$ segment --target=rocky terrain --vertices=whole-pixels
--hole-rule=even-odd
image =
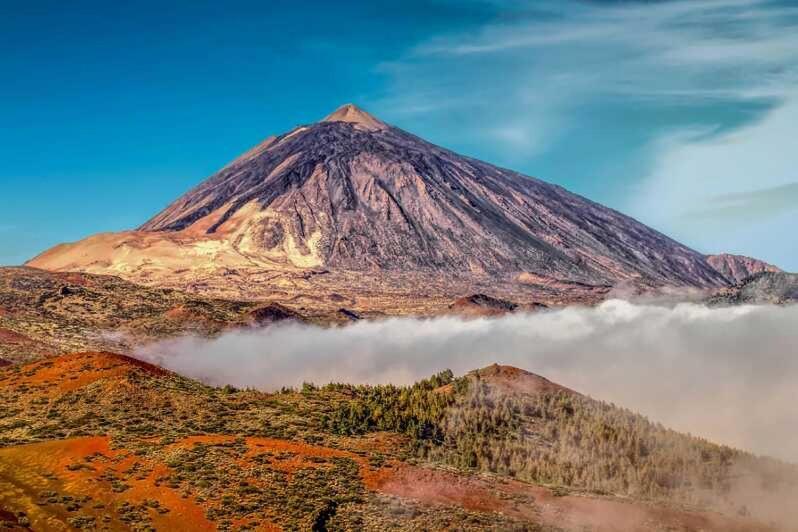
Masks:
[[[530,312],[547,308],[545,305],[539,304],[523,307],[523,308],[512,302],[492,297],[485,294],[475,294],[456,299],[449,307],[451,313],[463,316],[496,316],[517,311],[525,311]]]
[[[59,245],[31,260],[28,265],[53,271],[78,271],[119,276],[143,284],[238,299],[280,299],[283,304],[295,297],[306,298],[306,303],[335,309],[334,297],[367,301],[360,310],[390,313],[442,310],[458,297],[482,292],[520,304],[595,301],[620,281],[647,287],[665,286],[720,287],[730,282],[701,255],[628,217],[551,184],[451,152],[385,123],[349,104],[323,120],[265,140],[189,192],[134,231],[98,234],[76,243]]]
[[[256,301],[240,301],[208,298],[170,288],[151,288],[135,284],[115,276],[70,272],[51,272],[28,267],[0,267],[0,366],[81,350],[112,350],[128,354],[136,346],[161,339],[189,335],[212,337],[232,328],[265,326],[278,321],[291,320],[322,326],[329,326],[392,314],[420,314],[455,313],[471,316],[496,315],[513,310],[534,311],[545,307],[535,300],[563,297],[561,293],[543,288],[527,292],[530,303],[521,305],[482,294],[474,294],[456,299],[447,298],[442,288],[437,294],[435,285],[426,285],[427,295],[410,296],[398,288],[394,291],[381,287],[364,285],[355,297],[345,297],[336,293],[323,297],[312,293],[289,295],[283,292],[271,294],[272,300]],[[591,295],[585,301],[598,299],[600,292]],[[497,287],[474,286],[498,292]]]
[[[392,530],[747,531],[783,530],[780,512],[772,512],[768,504],[790,511],[783,494],[794,494],[798,475],[793,468],[665,429],[627,411],[589,399],[541,377],[513,368],[495,365],[457,379],[447,371],[405,388],[391,386],[307,385],[275,393],[209,387],[140,361],[109,353],[88,351],[0,369],[0,530]],[[739,485],[757,487],[741,493]]]
[[[55,273],[29,268],[0,268],[0,362],[22,362],[78,350],[95,349],[112,349],[127,352],[135,345],[158,339],[183,335],[212,336],[230,328],[255,326],[285,319],[300,319],[304,321],[331,323],[344,320],[332,314],[327,316],[311,315],[305,316],[269,303],[240,302],[203,298],[174,290],[145,288],[115,277],[80,273]]]
[[[745,280],[731,287],[719,290],[709,298],[710,304],[719,305],[762,304],[793,304],[798,303],[798,274],[778,272],[765,271],[746,278]]]
[[[781,270],[777,267],[760,260],[745,256],[728,254],[708,255],[707,260],[710,265],[725,276],[732,284],[736,284],[745,280],[751,276],[763,272],[780,272]]]

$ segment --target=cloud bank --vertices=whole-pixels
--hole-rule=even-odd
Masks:
[[[670,427],[757,452],[798,462],[798,409],[794,409],[795,385],[798,380],[798,307],[749,306],[715,309],[691,303],[663,306],[610,300],[594,308],[570,308],[533,314],[515,314],[499,318],[465,320],[454,317],[366,321],[339,328],[321,328],[297,324],[279,324],[265,328],[232,331],[212,340],[184,338],[157,343],[140,349],[137,356],[183,374],[216,385],[228,384],[269,390],[311,382],[392,383],[407,384],[448,367],[458,374],[496,362],[524,368],[594,397],[636,410]]]
[[[673,236],[709,252],[728,252],[765,257],[784,268],[794,269],[798,259],[798,242],[783,237],[785,229],[798,225],[798,176],[795,171],[796,155],[792,147],[798,116],[798,89],[781,104],[759,121],[734,131],[708,135],[701,131],[683,131],[663,136],[659,141],[653,169],[630,200],[627,211]]]

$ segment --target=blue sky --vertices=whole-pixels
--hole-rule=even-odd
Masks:
[[[135,227],[187,189],[263,138],[321,118],[342,103],[353,101],[384,120],[452,149],[556,183],[629,214],[699,250],[745,253],[798,271],[798,140],[798,2],[759,0],[705,0],[581,2],[534,0],[404,0],[393,2],[136,2],[134,7],[96,2],[3,2],[0,16],[0,264],[17,264],[54,244],[95,233]]]

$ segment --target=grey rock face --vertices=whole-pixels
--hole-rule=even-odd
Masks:
[[[502,312],[514,312],[519,306],[512,302],[492,297],[485,294],[475,294],[458,299],[449,307],[452,309],[473,307],[480,308],[487,310]]]
[[[738,285],[720,290],[709,299],[709,303],[715,305],[760,304],[791,304],[798,303],[798,274],[782,272],[762,272],[749,277]]]

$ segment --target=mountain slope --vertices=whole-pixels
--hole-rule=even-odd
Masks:
[[[779,268],[760,260],[749,257],[724,253],[724,254],[711,255],[707,256],[707,260],[711,266],[721,273],[733,283],[739,283],[751,276],[763,272],[782,272]]]
[[[44,530],[105,527],[111,530],[174,529],[207,530],[514,530],[633,531],[644,530],[727,531],[778,530],[779,515],[759,507],[762,501],[782,507],[788,518],[796,479],[794,467],[771,473],[772,462],[666,430],[628,412],[584,398],[538,376],[513,368],[494,366],[455,380],[447,371],[408,387],[331,385],[277,393],[209,387],[138,360],[110,353],[91,352],[71,354],[0,370],[0,528]],[[756,489],[738,499],[733,481],[749,478]],[[749,497],[753,502],[746,518],[737,513]],[[684,506],[694,493],[701,498]],[[544,456],[548,467],[537,467]]]
[[[112,272],[149,283],[189,267],[218,273],[225,269],[287,271],[322,269],[380,275],[408,272],[509,280],[523,273],[595,285],[607,285],[630,280],[652,285],[723,286],[728,282],[703,256],[628,217],[551,184],[450,152],[387,124],[348,104],[323,120],[265,140],[163,210],[134,232],[93,236],[79,243],[56,246],[28,263],[44,269]]]

